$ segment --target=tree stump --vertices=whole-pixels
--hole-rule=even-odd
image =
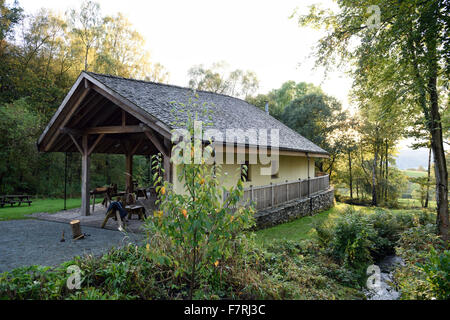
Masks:
[[[73,239],[80,238],[81,234],[82,235],[81,231],[81,227],[80,222],[79,220],[72,220],[70,223],[72,231]]]

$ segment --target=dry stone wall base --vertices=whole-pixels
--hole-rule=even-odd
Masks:
[[[276,207],[259,211],[255,214],[256,226],[257,229],[261,229],[292,221],[298,218],[306,216],[311,216],[333,207],[334,203],[334,189],[331,187],[330,189],[313,195],[309,198],[297,200],[293,200]]]

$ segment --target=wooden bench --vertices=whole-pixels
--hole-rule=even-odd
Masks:
[[[139,199],[140,197],[144,197],[142,198],[148,199],[148,197],[146,188],[137,188],[135,191],[136,195],[136,199]]]
[[[22,203],[28,203],[29,206],[31,206],[32,200],[30,200],[30,196],[28,195],[7,195],[5,196],[1,196],[0,199],[0,206],[3,207],[8,204],[10,204],[12,208],[12,206],[17,203],[19,207]]]
[[[105,218],[101,226],[101,228],[104,228],[106,226],[107,222],[110,218],[112,218],[116,221],[117,221],[116,210],[112,209],[113,210],[109,210],[106,214]]]
[[[145,208],[141,205],[129,205],[125,207],[125,209],[128,213],[128,219],[131,219],[133,214],[139,215],[138,216],[143,222],[146,217]]]

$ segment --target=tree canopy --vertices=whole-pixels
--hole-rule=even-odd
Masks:
[[[392,112],[404,118],[406,114],[420,114],[431,136],[431,147],[433,151],[435,167],[438,222],[439,231],[444,239],[448,239],[448,174],[445,163],[445,155],[443,137],[442,113],[448,106],[448,82],[450,74],[449,34],[450,26],[449,14],[450,6],[447,0],[431,0],[419,1],[415,0],[395,1],[365,1],[337,0],[338,11],[325,10],[313,5],[308,14],[295,13],[301,26],[307,25],[324,29],[326,34],[318,43],[316,50],[317,63],[328,68],[346,65],[354,80],[354,88],[361,106],[370,99],[372,105],[376,104],[386,113]]]
[[[203,65],[197,65],[190,68],[188,72],[189,80],[189,87],[198,90],[202,90],[219,93],[241,98],[246,98],[255,92],[259,86],[259,82],[255,73],[251,71],[245,71],[237,69],[231,72],[227,71],[227,65],[224,61],[214,63],[209,69]]]

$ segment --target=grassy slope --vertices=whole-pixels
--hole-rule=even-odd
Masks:
[[[337,217],[341,211],[350,205],[338,203],[336,206],[326,211],[313,216],[303,217],[288,223],[282,224],[271,228],[260,230],[256,232],[256,241],[263,244],[275,239],[300,240],[309,239],[314,237],[315,231],[311,224],[314,222],[320,222],[328,220],[331,221]],[[376,209],[372,207],[352,206],[359,210],[368,213],[372,212]],[[394,213],[403,211],[405,210],[390,210]]]
[[[402,170],[403,173],[409,177],[420,177],[427,176],[427,172],[425,171],[420,171],[406,170]]]
[[[11,220],[24,219],[28,219],[30,214],[39,212],[43,212],[54,213],[63,210],[64,204],[64,199],[32,199],[33,203],[29,207],[27,204],[23,204],[19,207],[17,204],[12,207],[8,205],[3,208],[0,208],[0,221]],[[73,199],[67,199],[67,209],[81,207],[81,198],[75,198]],[[103,199],[96,199],[96,203],[100,203]]]
[[[399,199],[399,204],[407,208],[420,208],[421,204],[419,199]],[[412,178],[413,177],[426,177],[428,172],[424,171],[404,170],[403,170],[401,171],[407,176]],[[409,182],[408,185],[408,193],[412,193],[414,189],[418,189],[418,186],[414,184]],[[429,200],[429,208],[435,209],[436,207],[436,201],[435,201],[432,196]],[[429,188],[434,188],[434,185]]]

